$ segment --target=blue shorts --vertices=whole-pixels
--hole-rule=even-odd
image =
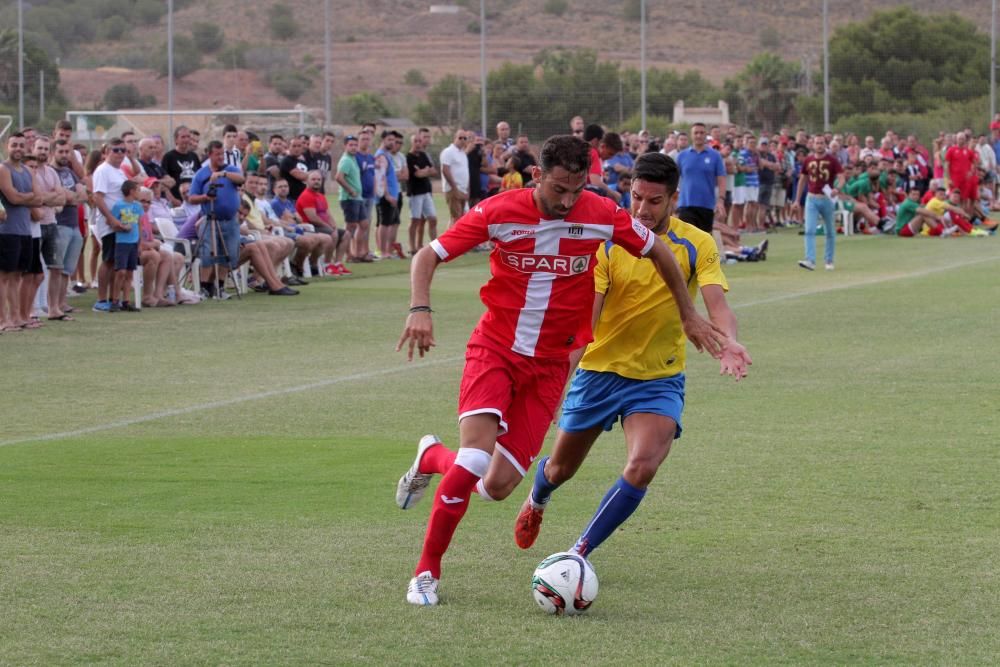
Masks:
[[[139,243],[134,243],[116,242],[115,246],[114,267],[116,271],[135,271],[138,265],[138,253]]]
[[[599,426],[609,432],[615,423],[634,413],[642,413],[660,415],[673,419],[677,425],[675,438],[679,438],[682,432],[681,419],[684,403],[685,377],[683,373],[670,377],[648,380],[638,380],[626,378],[611,372],[599,372],[577,369],[563,405],[559,428],[568,432],[586,431]]]
[[[367,211],[366,202],[363,200],[348,199],[340,201],[341,208],[344,215],[346,223],[350,224],[361,222],[367,218]]]

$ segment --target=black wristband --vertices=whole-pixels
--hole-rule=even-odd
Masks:
[[[423,312],[430,313],[434,312],[430,306],[414,306],[409,309],[409,313],[414,313]]]

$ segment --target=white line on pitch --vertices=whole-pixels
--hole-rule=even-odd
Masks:
[[[297,386],[272,390],[198,405],[172,409],[98,425],[67,431],[0,441],[0,447],[38,441],[50,441],[64,439],[153,421],[164,418],[180,416],[234,405],[245,402],[283,396],[358,380],[364,380],[426,367],[454,363],[463,357],[446,357],[395,367],[337,377]]]
[[[31,442],[43,442],[70,438],[132,425],[234,405],[245,402],[287,395],[357,380],[364,380],[426,367],[452,363],[463,358],[458,356],[436,359],[419,363],[338,377],[297,386],[274,390],[181,408],[172,409],[98,425],[67,431],[0,441],[0,447]],[[745,308],[830,292],[874,285],[899,280],[921,277],[986,262],[1000,260],[1000,255],[937,267],[895,276],[875,278],[846,285],[831,286],[776,296],[734,305],[733,308]]]

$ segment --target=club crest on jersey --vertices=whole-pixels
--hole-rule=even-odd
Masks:
[[[569,225],[567,232],[569,236],[583,237],[584,228],[582,225],[574,224]]]
[[[591,256],[575,256],[544,254],[518,253],[501,251],[500,255],[502,263],[522,273],[550,273],[562,276],[568,276],[586,273],[589,268]]]

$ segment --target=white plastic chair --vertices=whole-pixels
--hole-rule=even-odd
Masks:
[[[178,238],[178,228],[173,220],[161,217],[154,220],[157,229],[164,242],[179,244],[183,249],[183,255],[185,262],[184,267],[178,281],[181,286],[186,278],[190,277],[193,291],[198,291],[198,281],[195,276],[197,258],[194,257],[192,246],[190,240]]]

